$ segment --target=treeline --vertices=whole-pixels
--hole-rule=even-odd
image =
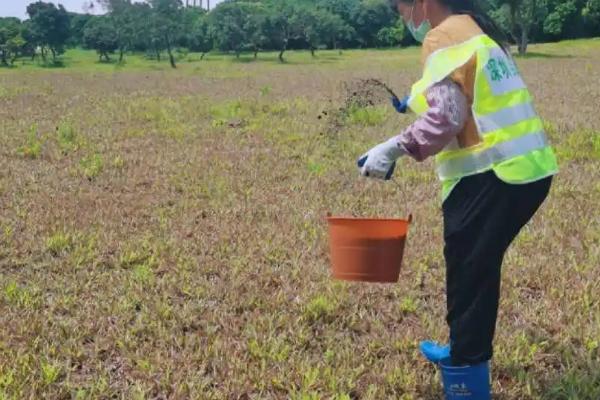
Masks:
[[[567,39],[574,39],[600,36],[600,0],[482,0],[482,7],[498,24],[502,29],[511,43],[518,45],[519,53],[524,55],[530,42],[549,42]]]
[[[100,0],[107,11],[106,15],[98,16],[69,13],[60,5],[38,1],[27,6],[28,19],[24,21],[14,18],[0,18],[0,63],[10,65],[19,57],[41,57],[45,63],[51,54],[53,62],[68,47],[83,47],[96,50],[102,60],[109,61],[112,54],[117,53],[120,62],[130,52],[145,52],[148,57],[159,59],[166,52],[172,66],[176,67],[176,57],[189,51],[205,53],[215,50],[230,52],[238,56],[244,52],[251,52],[256,56],[261,51],[278,51],[280,60],[284,60],[285,51],[289,49],[309,49],[313,54],[319,49],[389,47],[414,43],[397,14],[390,6],[389,0],[226,0],[210,11],[197,7],[186,6],[181,0],[150,0],[140,3],[129,0]],[[525,52],[530,41],[552,41],[570,38],[600,36],[600,0],[481,0],[481,5],[498,23],[510,41],[517,44],[521,53]]]

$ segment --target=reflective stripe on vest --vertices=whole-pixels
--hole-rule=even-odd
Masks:
[[[545,133],[541,131],[535,133],[524,135],[511,140],[500,143],[479,152],[473,152],[461,157],[451,159],[438,163],[437,172],[442,180],[449,179],[454,179],[488,170],[494,164],[544,148],[548,145],[547,139]]]
[[[483,116],[478,115],[474,117],[479,131],[482,135],[514,125],[526,120],[536,118],[537,114],[531,102],[519,104],[514,106],[502,109],[494,113]]]

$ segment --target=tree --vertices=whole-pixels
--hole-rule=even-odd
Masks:
[[[173,52],[173,48],[183,35],[182,30],[182,13],[183,5],[181,0],[148,0],[152,8],[151,33],[153,42],[156,48],[166,48],[172,68],[176,68],[176,64]]]
[[[340,32],[339,42],[334,46],[336,47],[340,45],[349,46],[353,44],[358,44],[356,31],[353,27],[354,21],[354,16],[358,14],[358,10],[361,6],[361,0],[317,0],[317,7],[328,11],[330,14],[340,18],[345,25],[339,25],[338,21],[333,22],[337,25],[336,29]]]
[[[297,9],[296,9],[290,21],[297,38],[303,40],[308,46],[313,57],[315,56],[315,51],[321,43],[323,39],[321,35],[323,29],[322,24],[322,19],[319,11],[306,7],[302,7]]]
[[[534,28],[542,24],[547,15],[546,1],[542,0],[500,0],[500,7],[494,14],[495,18],[518,46],[519,55],[525,55],[530,39],[530,34]]]
[[[350,25],[345,22],[343,18],[338,15],[323,10],[320,14],[320,33],[323,43],[326,44],[329,48],[338,49],[342,43],[347,43],[351,41],[355,34],[354,30]]]
[[[294,8],[293,4],[283,1],[274,4],[268,8],[269,11],[264,24],[264,30],[265,34],[269,39],[270,47],[279,51],[278,57],[280,62],[284,62],[284,54],[288,47],[290,40],[297,36],[296,28],[291,22],[294,12]]]
[[[357,14],[357,10],[361,7],[361,0],[317,0],[316,4],[318,8],[323,9],[333,14],[338,16],[343,19],[346,23],[351,24],[353,17]]]
[[[210,21],[210,34],[214,37],[216,46],[223,51],[233,51],[237,58],[243,50],[253,46],[249,43],[250,37],[246,28],[251,27],[256,31],[257,27],[252,25],[250,21],[252,14],[256,12],[256,4],[245,2],[227,2],[219,4],[209,15]]]
[[[90,14],[85,14],[69,13],[70,25],[70,36],[67,42],[68,47],[72,47],[83,46],[84,42],[84,29],[86,25],[91,19],[95,18],[95,16]]]
[[[19,35],[13,37],[7,41],[6,46],[7,54],[11,55],[10,58],[10,64],[13,65],[19,54],[23,52],[26,48],[27,43],[23,37],[19,33]]]
[[[383,28],[376,34],[377,46],[387,47],[391,47],[397,45],[403,41],[405,28],[401,20],[399,19],[394,26]]]
[[[12,65],[24,47],[26,43],[21,33],[22,32],[22,28],[20,20],[16,18],[0,18],[0,63],[6,66],[10,64]]]
[[[182,10],[182,30],[184,34],[181,38],[180,45],[184,46],[189,47],[190,34],[194,29],[196,23],[207,15],[207,11],[202,8],[196,7],[190,4]]]
[[[246,44],[245,47],[252,51],[256,60],[258,52],[268,46],[269,42],[265,28],[268,14],[267,11],[262,4],[256,3],[249,3],[245,11],[247,12],[243,28],[246,34],[245,40]]]
[[[585,24],[590,28],[590,34],[595,36],[600,35],[600,0],[587,0],[582,10],[582,14]]]
[[[362,47],[374,47],[377,42],[377,33],[383,28],[389,26],[393,26],[398,17],[393,11],[386,0],[363,0],[360,5],[355,11],[353,19],[353,27],[356,31],[359,42]]]
[[[337,48],[339,43],[350,38],[354,31],[342,18],[324,9],[317,9],[306,7],[300,7],[295,9],[290,20],[291,29],[293,36],[297,39],[303,40],[307,45],[314,57],[316,49],[322,46],[328,46],[332,48]]]
[[[191,51],[196,51],[201,52],[201,60],[204,59],[205,54],[212,50],[213,46],[213,40],[209,30],[209,22],[206,14],[199,17],[194,23],[188,36],[188,45]]]
[[[35,59],[36,53],[36,49],[38,46],[38,41],[32,27],[33,25],[29,19],[22,22],[22,36],[26,43],[23,48],[22,53],[24,55],[30,56],[32,61],[36,60]]]
[[[56,6],[52,3],[46,3],[40,1],[27,5],[27,12],[30,18],[31,22],[30,26],[32,39],[34,39],[36,45],[41,46],[42,56],[46,60],[46,55],[45,51],[47,47],[51,52],[53,57],[53,61],[56,62],[56,56],[64,51],[65,44],[69,38],[70,32],[70,22],[68,13],[62,5]]]
[[[559,0],[557,4],[553,4],[554,7],[549,8],[554,10],[548,14],[544,20],[543,25],[543,32],[557,38],[562,37],[566,27],[570,22],[573,23],[575,17],[576,19],[578,9],[574,0],[565,1]]]
[[[119,51],[125,51],[121,49],[129,49],[139,51],[145,51],[154,50],[160,54],[160,48],[156,48],[153,44],[155,35],[153,34],[154,26],[148,22],[153,20],[153,14],[154,12],[148,3],[133,2],[128,12],[129,14],[129,30],[127,35],[121,36],[119,40],[123,42],[123,46]]]
[[[103,56],[107,62],[111,61],[109,55],[119,48],[118,35],[114,22],[110,16],[103,16],[91,19],[86,25],[84,29],[84,43],[86,47],[97,51],[101,60]]]
[[[123,62],[126,51],[133,47],[133,43],[135,39],[137,31],[136,17],[139,18],[149,15],[148,11],[145,13],[141,10],[150,10],[147,4],[134,4],[129,0],[101,0],[102,6],[109,11],[115,29],[119,53],[119,63]]]

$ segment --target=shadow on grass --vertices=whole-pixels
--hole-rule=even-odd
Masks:
[[[325,53],[326,52],[321,53],[317,51],[314,56],[309,58],[305,57],[298,58],[294,57],[294,53],[284,54],[283,61],[279,59],[278,55],[268,55],[259,53],[257,58],[252,55],[248,55],[242,54],[238,57],[233,55],[229,58],[229,62],[236,64],[267,63],[279,65],[295,65],[330,64],[338,62],[344,59],[343,54],[335,53],[337,54]]]
[[[55,61],[43,62],[38,64],[39,67],[49,69],[59,69],[66,68],[66,63],[62,60],[57,60]]]
[[[248,56],[240,55],[239,57],[233,56],[232,57],[230,61],[233,63],[245,64],[262,61],[261,60],[260,58],[254,58],[254,56]]]
[[[102,59],[96,60],[95,64],[98,65],[118,65],[119,63],[118,59],[114,58],[114,59],[112,58],[108,60]]]
[[[333,64],[343,60],[344,58],[343,54],[341,55],[337,54],[323,53],[316,52],[314,56],[300,60],[294,59],[293,54],[291,59],[285,58],[283,64],[294,65],[316,65]],[[281,64],[277,58],[276,60],[274,60]]]
[[[524,55],[520,55],[517,53],[514,54],[515,57],[519,59],[537,59],[535,58],[544,59],[568,59],[575,58],[571,55],[565,54],[566,55],[553,54],[537,52],[528,52]]]

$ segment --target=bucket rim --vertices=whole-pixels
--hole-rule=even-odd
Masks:
[[[412,223],[412,214],[407,218],[388,218],[366,217],[350,217],[334,216],[330,216],[326,217],[327,221],[331,222],[352,221],[367,221],[390,222],[404,222],[409,224]]]
[[[456,366],[451,365],[451,360],[448,356],[448,358],[442,359],[438,364],[442,370],[451,371],[456,371],[468,369],[474,369],[489,368],[489,361],[486,361],[475,364],[471,364]]]

